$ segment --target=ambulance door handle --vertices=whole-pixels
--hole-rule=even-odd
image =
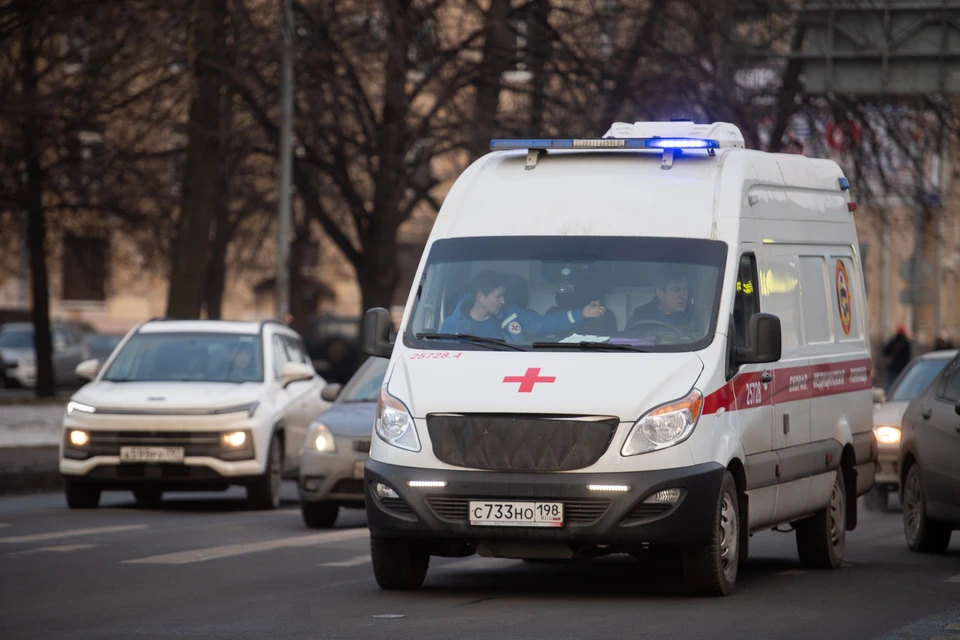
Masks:
[[[773,377],[771,373],[764,371],[761,377],[761,382],[765,384],[769,384],[773,381]]]

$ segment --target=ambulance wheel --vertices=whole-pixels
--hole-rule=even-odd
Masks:
[[[425,578],[429,563],[429,555],[414,541],[401,539],[381,538],[370,538],[372,564],[377,583],[383,590],[415,590],[421,587]]]
[[[842,564],[845,548],[846,520],[846,498],[843,471],[838,469],[831,492],[829,505],[811,517],[796,523],[796,540],[800,562],[803,567],[813,569],[838,569]]]
[[[301,512],[304,523],[311,528],[327,529],[333,527],[338,516],[339,506],[337,503],[327,502],[309,502],[301,501]]]
[[[682,561],[685,583],[690,591],[701,595],[726,596],[733,592],[737,576],[739,560],[740,526],[739,501],[733,477],[728,470],[724,476],[715,511],[713,528],[710,541],[704,546],[684,549],[682,553]]]
[[[67,504],[70,509],[92,509],[98,507],[101,495],[101,488],[92,483],[79,482],[70,478],[64,478],[65,495]]]
[[[910,550],[916,552],[942,554],[947,550],[951,536],[951,529],[942,524],[930,520],[926,514],[926,499],[919,466],[915,464],[909,469],[904,486],[903,495],[904,529],[906,541]]]

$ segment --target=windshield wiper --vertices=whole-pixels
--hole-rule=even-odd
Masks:
[[[609,343],[585,341],[573,343],[543,342],[533,342],[532,348],[547,348],[576,349],[584,351],[592,350],[601,351],[626,351],[642,353],[649,353],[649,351],[632,345],[617,343]]]
[[[512,350],[525,351],[522,347],[508,343],[502,339],[491,338],[459,333],[454,334],[446,333],[418,333],[414,336],[419,339],[433,339],[462,340],[486,346],[490,346],[505,347]]]

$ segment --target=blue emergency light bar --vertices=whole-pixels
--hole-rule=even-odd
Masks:
[[[661,137],[651,138],[598,138],[576,139],[495,139],[490,142],[490,150],[511,150],[518,149],[539,150],[562,149],[656,149],[660,150],[693,149],[713,149],[720,148],[720,142],[713,139]]]

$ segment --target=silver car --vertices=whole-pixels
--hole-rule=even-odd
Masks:
[[[0,331],[0,364],[4,369],[0,372],[0,376],[23,387],[31,388],[36,385],[37,372],[34,345],[34,328],[32,323],[15,322],[4,325]],[[75,374],[76,367],[83,361],[89,358],[89,349],[84,343],[82,329],[76,325],[56,323],[51,326],[52,350],[52,361],[55,383],[60,385],[79,382]]]
[[[369,453],[378,397],[388,363],[385,358],[369,358],[343,388],[338,384],[327,385],[321,393],[323,399],[335,402],[330,408],[314,420],[309,429],[301,452],[299,484],[300,505],[304,522],[312,528],[330,528],[336,520],[340,507],[363,509],[364,505],[363,479],[364,465]]]

